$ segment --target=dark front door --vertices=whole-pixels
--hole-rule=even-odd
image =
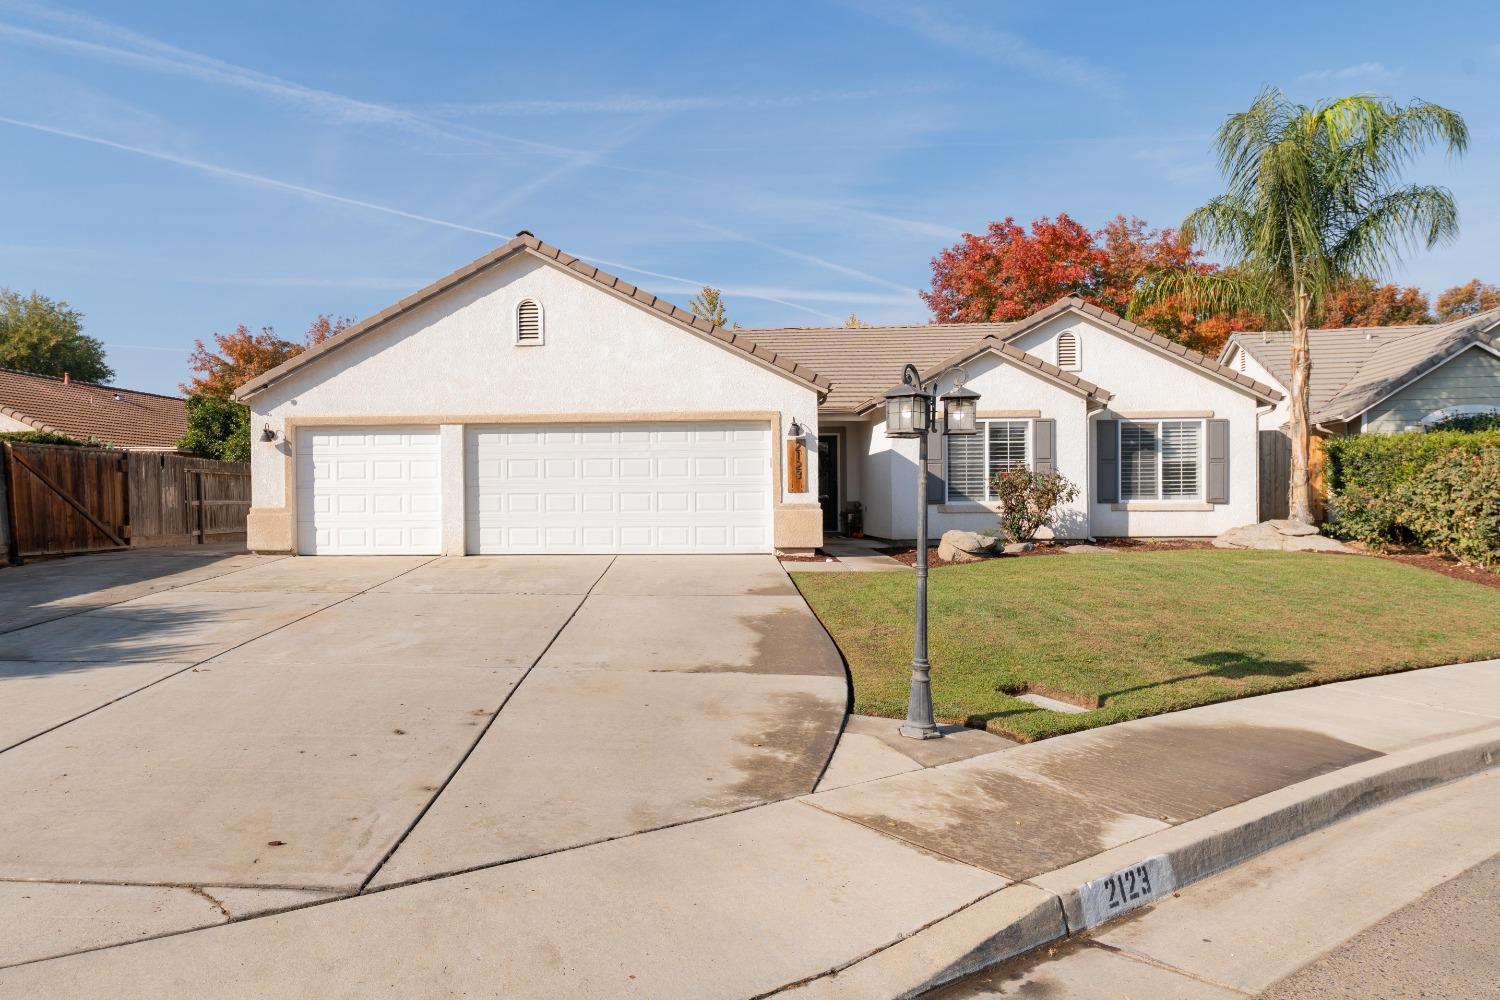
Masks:
[[[839,529],[839,508],[838,470],[839,462],[838,437],[833,435],[820,435],[818,439],[818,497],[822,512],[822,525],[825,533],[837,533]]]

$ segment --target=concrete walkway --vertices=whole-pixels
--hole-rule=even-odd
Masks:
[[[1021,746],[973,732],[921,745],[892,736],[893,720],[851,719],[830,761],[846,697],[840,658],[771,557],[269,561],[0,636],[0,704],[20,685],[51,705],[0,759],[0,920],[14,930],[0,959],[0,996],[320,997],[419,996],[868,997],[912,995],[1091,923],[1078,886],[1150,858],[1180,886],[1343,815],[1491,765],[1500,749],[1500,662],[1432,669],[1232,702]],[[151,662],[165,678],[111,703],[89,704],[71,679]]]

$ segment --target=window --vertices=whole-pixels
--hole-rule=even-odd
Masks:
[[[517,319],[515,343],[519,345],[539,345],[543,343],[543,321],[541,306],[535,300],[527,299],[519,303],[517,310]]]
[[[1200,495],[1203,422],[1195,420],[1165,420],[1161,421],[1121,421],[1120,426],[1120,496],[1122,500],[1172,500],[1195,499]]]
[[[978,422],[978,433],[971,436],[950,436],[946,438],[947,452],[947,501],[987,502],[995,499],[991,481],[997,473],[1008,469],[1028,467],[1029,462],[1030,420],[983,420]]]
[[[1071,331],[1065,331],[1059,335],[1056,344],[1056,364],[1058,368],[1065,370],[1076,370],[1080,367],[1079,344],[1076,334]]]

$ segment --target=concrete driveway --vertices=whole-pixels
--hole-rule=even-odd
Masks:
[[[20,932],[0,947],[0,967],[547,854],[808,793],[816,784],[837,739],[847,699],[840,655],[771,556],[406,558],[292,558],[130,553],[0,570],[0,922]]]

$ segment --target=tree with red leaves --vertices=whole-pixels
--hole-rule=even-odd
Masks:
[[[201,339],[197,339],[188,366],[195,373],[190,383],[180,386],[187,395],[203,394],[228,398],[241,385],[352,325],[353,319],[320,315],[312,322],[301,343],[280,338],[270,326],[254,334],[242,323],[230,334],[214,334],[215,349],[210,350]]]
[[[1379,284],[1371,277],[1357,277],[1337,287],[1323,303],[1317,322],[1323,328],[1413,325],[1432,322],[1427,294],[1415,287],[1402,287],[1392,283]]]

